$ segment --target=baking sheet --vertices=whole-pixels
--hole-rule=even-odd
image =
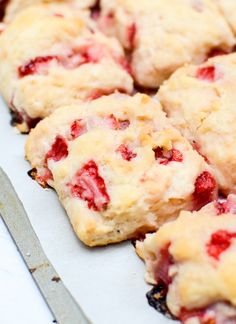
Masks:
[[[128,242],[103,248],[86,248],[76,237],[54,191],[49,189],[43,190],[36,182],[31,180],[27,173],[30,168],[29,164],[24,159],[24,144],[27,137],[18,133],[16,129],[10,126],[10,116],[6,106],[0,97],[0,165],[8,175],[25,208],[36,233],[47,256],[64,282],[87,316],[95,324],[158,324],[172,323],[148,305],[145,295],[147,291],[151,289],[144,281],[144,265],[135,254],[133,246]]]

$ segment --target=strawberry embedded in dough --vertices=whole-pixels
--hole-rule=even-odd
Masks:
[[[207,309],[196,309],[190,310],[183,308],[182,307],[179,317],[180,321],[185,324],[186,323],[190,320],[194,318],[200,320],[196,323],[207,324],[215,324],[215,317],[213,313],[212,315],[212,311],[209,315],[207,312]]]
[[[198,210],[205,205],[210,202],[214,200],[217,187],[217,186],[216,182],[214,178],[208,171],[204,171],[203,173],[199,175],[195,182],[195,190],[193,194],[194,205],[194,209]]]
[[[77,173],[73,182],[68,184],[70,188],[72,196],[76,198],[79,198],[87,202],[88,208],[97,211],[105,211],[110,201],[109,195],[107,191],[104,179],[99,175],[99,171],[96,163],[92,160],[88,161]]]
[[[236,238],[236,233],[231,233],[227,231],[223,230],[220,230],[212,234],[210,241],[207,244],[207,251],[208,255],[212,257],[218,261],[221,255],[221,254],[229,248],[232,242],[232,239]]]
[[[124,160],[129,161],[130,161],[136,157],[137,155],[137,154],[132,152],[128,147],[127,145],[123,144],[121,144],[116,151],[117,153],[121,153],[120,154]]]
[[[166,165],[171,162],[181,162],[183,161],[183,157],[182,153],[178,150],[173,148],[173,149],[167,151],[160,147],[154,148],[155,158],[158,162],[160,164]]]
[[[80,119],[75,120],[71,125],[70,134],[71,139],[73,140],[77,138],[82,135],[82,134],[86,132],[86,127],[82,124],[82,120]]]
[[[47,153],[45,159],[45,161],[51,159],[56,162],[60,161],[62,159],[67,157],[68,155],[68,146],[65,139],[63,137],[59,136],[57,136],[51,148]]]
[[[123,130],[127,129],[130,125],[130,121],[127,119],[121,120],[123,119],[118,119],[112,114],[106,117],[105,116],[105,121],[109,127],[110,128],[116,130]]]
[[[173,258],[170,253],[169,251],[170,243],[167,243],[165,247],[161,249],[159,256],[158,264],[157,265],[155,269],[155,278],[158,283],[159,284],[163,284],[168,287],[169,283],[170,285],[172,281],[172,279],[169,275],[169,270],[170,266],[174,264]]]
[[[46,74],[48,69],[49,64],[53,61],[58,61],[58,57],[56,56],[44,56],[40,57],[37,57],[33,59],[30,60],[30,61],[23,65],[18,68],[18,75],[20,79],[29,75],[40,74]]]
[[[127,32],[126,30],[128,43],[129,44],[129,48],[134,48],[135,44],[135,38],[137,30],[136,24],[134,23],[133,23],[127,27]]]
[[[208,82],[212,82],[216,81],[216,71],[214,66],[210,66],[206,67],[198,68],[196,75],[197,79]]]

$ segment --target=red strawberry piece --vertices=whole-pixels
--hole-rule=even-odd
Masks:
[[[179,150],[175,149],[174,148],[168,151],[166,151],[162,148],[160,147],[158,147],[154,149],[155,154],[155,158],[159,163],[160,164],[166,165],[171,162],[182,162],[183,160],[183,156],[181,152]]]
[[[207,251],[208,255],[216,259],[217,260],[219,260],[220,255],[230,247],[233,238],[236,238],[236,233],[231,233],[227,231],[223,230],[220,230],[212,234],[210,241],[207,244]]]
[[[119,130],[123,130],[127,129],[130,125],[130,121],[128,120],[118,120],[118,128]]]
[[[56,56],[46,56],[44,57],[36,57],[36,58],[31,60],[24,65],[20,66],[18,69],[18,75],[21,79],[22,78],[29,75],[37,74],[37,73],[41,74],[45,73],[46,69],[50,63],[54,60],[58,61],[58,57]]]
[[[54,13],[53,16],[60,18],[65,18],[63,17],[65,16],[60,13]]]
[[[184,308],[182,308],[180,313],[179,318],[181,321],[181,323],[185,323],[189,320],[193,318],[197,318],[201,324],[215,324],[215,317],[211,315],[209,316],[207,313],[207,309],[198,309],[188,310]]]
[[[80,136],[86,131],[85,127],[82,123],[82,120],[80,119],[78,119],[74,121],[71,126],[71,135],[70,133],[72,140],[73,140]]]
[[[116,151],[116,152],[120,153],[123,159],[127,161],[130,161],[137,156],[137,154],[132,152],[128,147],[127,145],[123,144],[121,144]]]
[[[137,24],[133,23],[129,26],[128,25],[127,32],[127,37],[128,43],[130,48],[134,48],[135,44],[135,38],[137,30],[136,25]]]
[[[174,264],[174,260],[169,251],[170,245],[170,243],[169,243],[163,248],[162,248],[159,254],[159,258],[158,263],[156,266],[155,273],[155,278],[159,285],[160,282],[166,286],[167,286],[172,283],[172,279],[169,275],[169,270],[170,266]]]
[[[48,159],[51,159],[56,162],[60,161],[62,159],[67,157],[68,155],[68,147],[66,141],[63,137],[59,136],[57,136],[51,148],[46,155],[45,159],[46,163]]]
[[[216,74],[215,67],[213,66],[210,66],[206,67],[198,68],[197,72],[196,73],[196,77],[200,80],[201,80],[209,82],[214,82],[216,79]]]
[[[208,171],[204,171],[203,173],[198,176],[195,182],[195,190],[193,194],[194,204],[195,209],[198,210],[205,205],[213,200],[214,200],[215,191],[217,186],[214,178]]]
[[[110,201],[110,198],[107,192],[105,183],[103,178],[99,175],[99,171],[97,166],[95,162],[91,160],[82,167],[76,174],[74,183],[67,185],[70,187],[72,195],[83,200],[87,202],[88,208],[97,211],[101,211],[106,210],[107,206]]]
[[[128,120],[124,120],[118,119],[112,114],[106,117],[105,116],[105,120],[109,128],[116,130],[124,130],[129,127],[130,123],[130,121]]]
[[[53,176],[51,172],[48,168],[48,167],[45,166],[44,169],[44,174],[40,176],[38,175],[37,174],[36,178],[39,184],[45,187],[47,183],[49,180],[53,180]]]

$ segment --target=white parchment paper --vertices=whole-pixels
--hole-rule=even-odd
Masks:
[[[44,190],[35,182],[31,180],[27,173],[30,168],[29,164],[24,159],[24,144],[27,137],[18,133],[10,124],[10,116],[5,104],[0,98],[0,164],[11,180],[25,208],[36,233],[48,258],[52,263],[67,287],[80,305],[89,319],[95,324],[145,324],[172,323],[158,313],[148,305],[145,295],[150,288],[144,281],[144,265],[135,254],[133,246],[129,242],[104,248],[92,249],[87,248],[76,238],[65,213],[58,200],[54,190]]]

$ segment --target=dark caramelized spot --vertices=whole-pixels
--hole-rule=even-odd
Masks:
[[[154,308],[159,312],[168,318],[173,320],[177,320],[176,319],[170,312],[167,306],[166,301],[167,290],[165,285],[160,284],[156,286],[150,291],[146,294],[147,299],[150,306]]]
[[[0,21],[2,21],[5,15],[6,8],[9,2],[9,0],[0,0]]]

